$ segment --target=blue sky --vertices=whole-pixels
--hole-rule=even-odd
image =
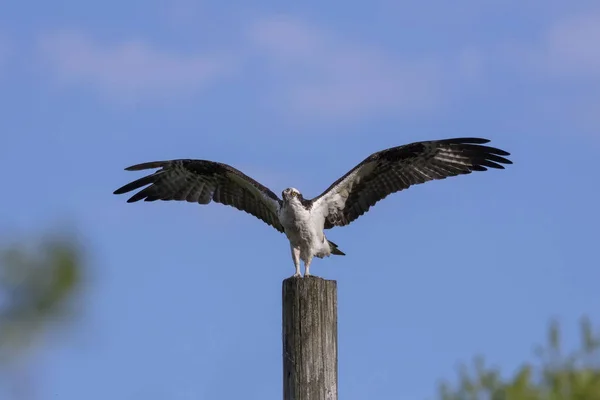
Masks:
[[[62,2],[2,1],[0,17],[0,165],[4,171],[0,235],[7,239],[24,238],[66,223],[81,232],[90,262],[89,287],[81,302],[81,316],[72,329],[48,337],[30,362],[39,399],[277,399],[281,397],[281,281],[294,272],[286,237],[247,214],[216,204],[204,207],[183,203],[125,203],[126,197],[112,195],[112,191],[140,175],[122,169],[138,162],[176,158],[212,159],[232,164],[278,192],[290,185],[298,188],[308,197],[315,196],[371,152],[413,141],[479,135],[513,154],[511,168],[420,185],[390,197],[352,224],[328,234],[348,256],[315,261],[310,272],[339,282],[339,393],[343,399],[431,399],[439,379],[454,379],[456,365],[479,353],[508,373],[532,355],[533,346],[543,340],[550,317],[564,323],[567,346],[578,344],[577,321],[582,314],[596,315],[600,300],[597,249],[600,223],[597,155],[600,150],[600,8],[595,1],[443,1],[301,2],[286,6],[279,2],[140,1]]]

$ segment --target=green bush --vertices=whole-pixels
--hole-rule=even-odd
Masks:
[[[549,329],[547,346],[537,350],[537,354],[541,361],[537,364],[525,363],[512,378],[506,379],[501,378],[500,370],[486,367],[482,358],[476,358],[471,373],[466,366],[461,367],[458,384],[454,387],[444,382],[440,388],[440,400],[600,400],[600,335],[594,333],[588,319],[583,319],[581,323],[581,348],[568,355],[563,355],[561,350],[560,331],[557,323],[552,323]]]

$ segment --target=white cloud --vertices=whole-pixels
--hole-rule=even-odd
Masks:
[[[0,72],[3,70],[7,62],[10,55],[10,44],[8,40],[9,39],[3,38],[5,37],[0,36]]]
[[[195,24],[206,15],[205,9],[207,5],[195,0],[170,0],[164,2],[165,14],[169,23],[178,28],[183,25],[186,26]]]
[[[464,82],[475,83],[479,82],[485,77],[485,68],[486,68],[484,55],[476,49],[471,47],[468,47],[459,52],[456,59],[456,68],[457,78]]]
[[[232,64],[230,58],[217,55],[191,55],[177,54],[161,50],[141,41],[129,41],[111,45],[97,43],[81,34],[70,32],[45,35],[40,39],[38,48],[43,59],[62,83],[89,87],[119,102],[145,101],[168,98],[197,92],[209,84],[222,78],[232,70]]]
[[[600,77],[600,12],[593,12],[572,16],[556,23],[549,31],[546,37],[544,61],[552,73],[573,77]]]
[[[582,134],[593,137],[599,137],[600,117],[600,10],[587,10],[589,11],[562,17],[547,28],[537,43],[512,47],[511,64],[515,71],[523,73],[532,81],[543,84],[553,94],[544,98],[540,106],[548,119],[555,118],[557,126],[564,124],[563,130],[569,134]]]
[[[524,73],[532,78],[545,80],[549,79],[562,81],[566,82],[573,79],[586,80],[600,77],[600,22],[600,11],[588,10],[590,11],[564,16],[554,21],[544,30],[540,32],[538,40],[532,41],[508,42],[498,45],[494,52],[487,51],[486,56],[489,61],[519,73]]]
[[[371,116],[431,113],[448,104],[459,94],[481,83],[486,73],[485,57],[475,49],[467,48],[442,56],[435,54],[431,57],[398,56],[388,49],[358,42],[353,38],[323,29],[289,16],[279,15],[256,20],[242,32],[243,37],[232,48],[235,52],[211,54],[185,54],[157,48],[144,41],[121,41],[112,44],[93,40],[88,36],[75,32],[61,32],[43,36],[38,47],[46,71],[61,84],[94,90],[114,102],[126,103],[169,99],[196,93],[211,84],[226,82],[243,66],[244,79],[252,84],[261,83],[260,91],[253,95],[260,104],[266,104],[277,112],[290,113],[297,117],[343,119],[352,120]],[[189,1],[180,0],[181,7],[185,10]]]
[[[288,107],[299,113],[331,117],[347,117],[390,112],[411,112],[428,111],[435,107],[441,95],[442,74],[439,63],[429,60],[412,60],[396,58],[374,47],[363,46],[292,18],[280,16],[257,21],[250,29],[248,34],[252,44],[267,61],[272,73],[275,101],[282,107]]]

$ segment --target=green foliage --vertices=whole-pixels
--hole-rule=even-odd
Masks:
[[[15,245],[0,252],[0,363],[22,353],[39,335],[42,329],[66,316],[70,316],[72,301],[82,282],[83,265],[81,251],[71,240],[48,240],[43,242],[36,251]]]
[[[482,358],[477,358],[474,363],[473,373],[469,373],[468,369],[464,366],[460,369],[458,386],[454,388],[444,382],[440,388],[440,400],[600,400],[600,335],[594,333],[590,323],[586,318],[581,321],[581,348],[567,356],[562,354],[559,328],[557,323],[552,323],[549,329],[547,347],[538,349],[537,354],[542,361],[536,366],[532,364],[523,364],[513,377],[507,380],[502,378],[500,372],[496,369],[486,367]]]

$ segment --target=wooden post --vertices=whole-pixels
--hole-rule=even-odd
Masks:
[[[283,308],[282,312],[283,366],[283,382],[284,400],[338,400],[337,387],[338,368],[337,351],[337,282],[316,277],[311,276],[302,278],[289,278],[284,280],[282,286],[282,300]]]

